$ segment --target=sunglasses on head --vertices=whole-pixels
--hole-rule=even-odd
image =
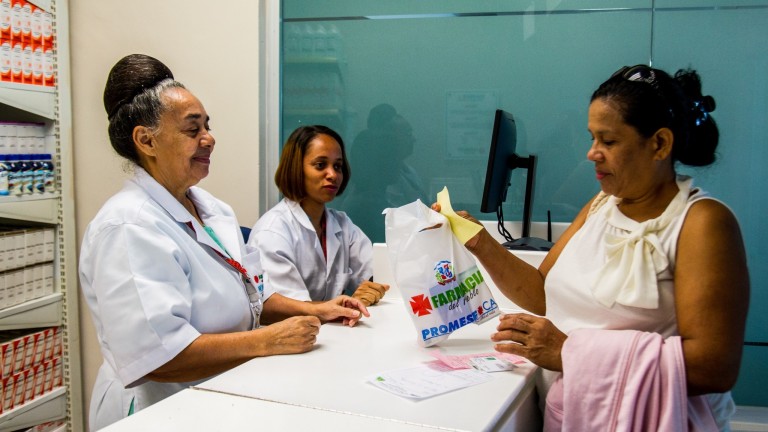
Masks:
[[[614,73],[611,77],[612,78],[619,76],[625,80],[635,82],[642,82],[651,85],[655,90],[659,91],[660,89],[659,82],[654,71],[651,67],[643,65],[637,65],[635,66],[625,66]]]

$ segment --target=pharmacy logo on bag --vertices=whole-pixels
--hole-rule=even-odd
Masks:
[[[413,313],[420,317],[423,316],[431,314],[432,306],[428,298],[428,297],[423,294],[421,294],[411,298],[410,303]]]
[[[435,277],[439,285],[444,285],[451,282],[456,280],[456,276],[453,270],[453,266],[451,262],[446,260],[442,260],[437,263],[434,268],[435,273]]]

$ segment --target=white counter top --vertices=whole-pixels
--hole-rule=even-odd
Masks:
[[[331,323],[322,326],[315,349],[303,354],[257,358],[207,381],[197,387],[180,392],[105,429],[109,432],[131,431],[222,430],[292,430],[335,431],[342,427],[371,431],[418,431],[435,430],[468,431],[537,431],[541,429],[541,420],[535,397],[534,380],[535,366],[527,364],[510,371],[492,373],[491,381],[419,401],[402,398],[378,388],[366,381],[368,377],[386,371],[417,366],[435,360],[428,352],[438,350],[447,355],[480,354],[494,351],[490,336],[495,330],[498,320],[494,318],[485,324],[464,326],[437,347],[422,348],[418,345],[416,330],[395,284],[379,304],[370,308],[371,316],[353,328]],[[389,273],[385,244],[374,247],[374,271]],[[502,309],[514,309],[512,304],[491,287]]]
[[[201,390],[187,389],[102,430],[101,432],[157,432],[194,431],[299,431],[338,432],[341,428],[369,432],[401,431],[406,432],[428,432],[436,429],[361,416],[357,416],[299,407]]]
[[[419,348],[416,339],[416,331],[399,297],[388,297],[370,310],[372,316],[353,328],[332,324],[324,324],[318,337],[317,347],[311,352],[299,355],[279,356],[254,359],[202,384],[196,388],[291,405],[389,420],[406,424],[466,431],[508,429],[518,426],[518,430],[534,430],[539,427],[538,413],[532,398],[534,366],[527,364],[510,371],[494,373],[493,379],[485,383],[419,401],[408,400],[394,395],[365,382],[369,376],[389,370],[415,366],[434,360],[427,351],[437,349],[449,355],[493,352],[493,345],[488,336],[495,331],[496,319],[482,325],[469,325],[459,330],[437,348]]]

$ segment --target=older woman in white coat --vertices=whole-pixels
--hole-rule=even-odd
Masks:
[[[342,295],[320,305],[296,301],[264,289],[258,256],[245,246],[236,217],[230,207],[195,185],[208,175],[215,140],[210,132],[208,115],[199,100],[174,78],[169,68],[150,56],[136,54],[123,57],[110,72],[103,97],[109,121],[109,137],[114,150],[133,165],[134,177],[102,207],[85,232],[80,257],[81,287],[93,318],[104,359],[95,384],[90,409],[90,429],[97,430],[189,386],[258,356],[299,353],[311,350],[322,322],[340,319],[352,327],[368,311],[360,301]]]
[[[368,238],[345,213],[325,206],[345,190],[351,175],[342,138],[334,130],[322,125],[300,127],[291,134],[283,148],[281,158],[275,176],[275,183],[285,198],[261,217],[252,230],[247,244],[259,247],[266,276],[266,284],[276,291],[292,298],[305,301],[324,301],[345,293],[361,300],[366,305],[372,305],[380,300],[390,286],[372,282],[372,245]]]

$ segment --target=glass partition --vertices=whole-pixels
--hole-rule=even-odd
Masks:
[[[353,173],[348,190],[331,205],[347,212],[374,242],[384,242],[383,210],[420,199],[428,204],[434,201],[436,192],[448,185],[455,209],[465,209],[482,219],[494,220],[496,215],[479,213],[495,108],[513,113],[518,127],[518,154],[538,156],[532,219],[545,222],[549,211],[553,222],[568,222],[599,189],[591,163],[585,159],[591,141],[586,128],[587,108],[592,91],[620,66],[644,63],[670,71],[690,66],[701,72],[705,91],[717,98],[716,118],[722,132],[719,163],[693,172],[699,184],[732,207],[740,220],[747,245],[753,290],[746,340],[755,342],[745,350],[744,366],[735,393],[739,404],[768,405],[768,397],[759,389],[768,386],[767,359],[768,321],[762,312],[768,305],[767,230],[760,229],[761,215],[766,213],[768,198],[761,186],[768,161],[768,86],[764,77],[768,66],[768,19],[768,1],[620,0],[464,1],[283,0],[281,31],[281,143],[296,126],[321,123],[336,129],[345,141]],[[514,172],[503,212],[507,220],[521,220],[526,172]]]
[[[382,210],[420,199],[429,205],[444,186],[448,186],[454,206],[478,215],[491,137],[494,111],[499,107],[513,114],[518,126],[518,154],[538,156],[533,220],[546,220],[548,209],[554,221],[569,222],[588,199],[598,191],[591,166],[584,158],[590,142],[586,127],[586,112],[591,91],[620,65],[647,62],[650,57],[651,19],[650,2],[629,2],[637,7],[622,10],[589,8],[584,2],[533,2],[523,10],[483,10],[472,12],[463,1],[461,13],[447,13],[444,9],[409,11],[389,5],[384,11],[378,2],[356,2],[353,15],[329,16],[334,8],[326,1],[323,18],[289,15],[302,2],[285,2],[283,37],[282,141],[298,125],[321,123],[336,129],[345,141],[353,172],[348,190],[331,205],[347,212],[375,243],[384,241]],[[521,220],[526,173],[514,172],[504,211],[506,220]],[[363,11],[368,3],[374,12]]]
[[[657,1],[658,9],[654,21],[654,64],[669,70],[692,67],[700,72],[704,92],[716,98],[717,108],[712,114],[718,123],[721,134],[717,162],[709,167],[689,171],[700,186],[725,202],[738,217],[747,249],[752,291],[746,338],[749,345],[745,347],[740,379],[734,391],[738,403],[768,406],[768,397],[763,389],[768,385],[768,317],[765,313],[768,303],[768,230],[762,228],[762,216],[768,213],[768,196],[762,186],[768,174],[768,83],[765,78],[768,67],[768,46],[757,41],[768,41],[768,2],[740,2],[740,6],[720,1]]]

